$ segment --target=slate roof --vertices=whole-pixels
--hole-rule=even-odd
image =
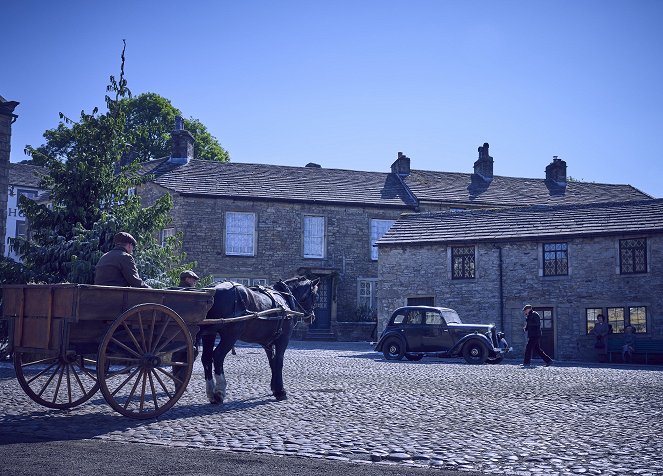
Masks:
[[[8,185],[32,187],[33,188],[38,188],[42,176],[47,174],[45,167],[15,163],[10,163],[9,166]]]
[[[298,167],[241,163],[225,163],[193,159],[186,165],[176,166],[168,163],[166,158],[145,163],[140,173],[155,175],[154,182],[166,188],[182,194],[263,200],[301,201],[337,204],[351,204],[374,205],[384,207],[414,207],[414,202],[395,175],[388,173],[364,172],[313,167]]]
[[[650,199],[653,197],[629,185],[619,185],[569,181],[565,188],[544,179],[538,179],[495,176],[491,182],[486,182],[476,175],[468,173],[458,173],[412,170],[410,175],[406,177],[404,181],[419,200],[436,202],[483,206],[490,204],[499,204],[507,207],[527,205],[558,205],[603,202],[614,202]]]
[[[403,244],[460,243],[490,241],[519,241],[549,237],[572,237],[644,233],[663,233],[663,199],[642,200],[644,201],[562,206],[534,206],[495,210],[479,210],[456,212],[415,213],[402,215],[382,238],[377,241],[378,245]]]

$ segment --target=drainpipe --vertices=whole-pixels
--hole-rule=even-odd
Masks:
[[[500,312],[500,323],[501,327],[500,330],[505,333],[504,314],[504,306],[503,283],[503,266],[502,247],[497,245],[498,250],[499,266],[499,290]]]

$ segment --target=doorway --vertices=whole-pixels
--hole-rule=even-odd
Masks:
[[[542,336],[540,341],[541,347],[546,354],[552,358],[555,358],[554,333],[554,325],[553,308],[549,307],[535,307],[534,309],[541,317],[541,324]]]

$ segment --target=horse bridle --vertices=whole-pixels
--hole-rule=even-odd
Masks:
[[[281,280],[279,284],[283,285],[287,291],[287,293],[298,308],[295,310],[301,311],[304,315],[301,320],[310,320],[312,323],[315,319],[314,309],[315,307],[314,303],[310,311],[306,310],[301,303],[299,299],[296,298],[290,287],[286,282]],[[314,288],[310,287],[301,299],[305,300],[307,298],[313,293],[313,289]]]

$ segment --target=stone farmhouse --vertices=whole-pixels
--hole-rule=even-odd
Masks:
[[[197,273],[254,285],[269,283],[298,274],[305,274],[322,278],[321,298],[316,311],[317,319],[308,329],[298,329],[298,338],[354,339],[341,330],[343,320],[386,318],[392,305],[401,305],[423,294],[411,291],[427,268],[422,262],[416,269],[403,262],[400,270],[385,268],[412,284],[406,292],[392,285],[385,272],[379,274],[377,241],[404,213],[452,211],[539,205],[572,205],[615,201],[622,202],[652,200],[650,196],[628,185],[593,184],[566,180],[566,163],[556,158],[547,166],[545,179],[527,179],[493,175],[493,158],[489,156],[487,143],[480,147],[473,174],[411,170],[409,157],[400,153],[388,172],[368,172],[322,168],[315,164],[299,167],[202,161],[193,159],[193,136],[179,127],[173,133],[172,156],[145,163],[142,171],[152,179],[137,192],[147,204],[167,192],[173,197],[172,227],[162,232],[163,237],[182,231],[188,258],[198,262]],[[434,303],[444,304],[440,295]]]
[[[41,191],[39,185],[41,178],[45,173],[45,167],[14,163],[9,163],[7,208],[7,212],[5,244],[5,256],[9,257],[15,260],[20,260],[20,257],[11,249],[10,242],[10,238],[15,238],[19,236],[25,237],[27,232],[27,227],[26,220],[18,206],[19,197],[24,195],[30,198],[35,199]]]
[[[518,208],[469,211],[463,213],[439,212],[403,215],[378,242],[380,256],[378,293],[379,313],[382,325],[393,309],[406,304],[427,304],[454,308],[469,322],[492,322],[505,331],[507,339],[521,357],[526,342],[522,306],[530,302],[543,318],[542,347],[559,360],[595,360],[594,339],[589,334],[599,313],[606,316],[615,333],[623,332],[625,325],[634,325],[639,339],[660,338],[663,334],[663,235],[663,198],[580,205],[535,206]]]

